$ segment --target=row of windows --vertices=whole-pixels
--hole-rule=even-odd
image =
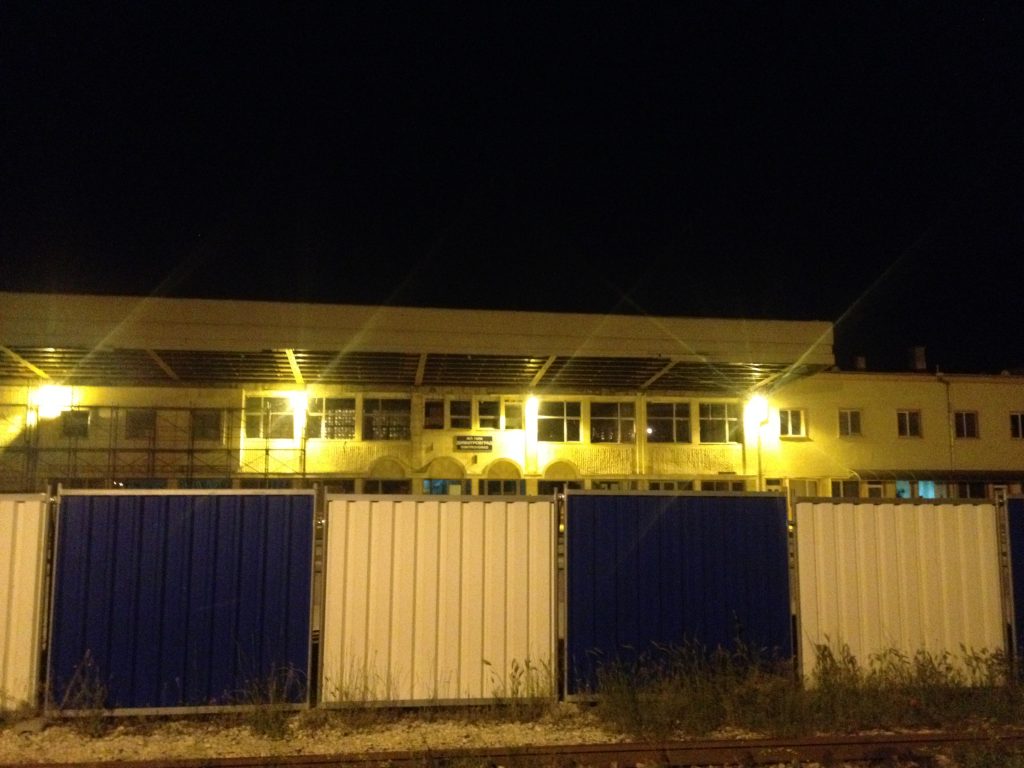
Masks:
[[[523,406],[520,400],[425,400],[424,429],[441,429],[494,429],[515,430],[523,428]],[[327,398],[310,398],[306,413],[305,434],[306,438],[355,439],[358,410],[355,397]],[[406,440],[410,438],[411,401],[399,398],[367,398],[362,400],[362,434],[364,440]],[[244,416],[245,434],[250,438],[293,439],[296,419],[290,402],[287,397],[246,397]],[[635,403],[627,402],[591,402],[590,407],[590,443],[634,443],[636,438]],[[651,402],[646,405],[646,438],[648,443],[692,443],[691,403],[687,402]],[[581,441],[582,407],[581,401],[543,401],[538,408],[538,440],[550,442],[577,442]],[[697,424],[701,443],[734,443],[743,441],[742,422],[738,403],[699,403]],[[219,443],[224,441],[223,410],[197,409],[190,411],[190,427],[193,440]],[[126,439],[152,439],[156,433],[156,408],[127,409],[123,420]],[[807,422],[805,410],[788,408],[779,410],[779,432],[782,437],[807,437]],[[90,409],[75,409],[62,413],[62,433],[65,437],[84,438],[89,434]],[[920,410],[897,410],[895,431],[899,437],[923,438],[923,418]],[[954,436],[966,439],[980,437],[979,414],[975,411],[953,412]],[[845,437],[862,437],[862,412],[858,409],[841,409],[838,413],[838,434]],[[1010,437],[1024,440],[1024,412],[1009,413]]]
[[[805,437],[807,433],[807,421],[805,411],[798,409],[780,409],[780,437]],[[899,437],[923,437],[923,418],[920,410],[897,410],[896,415],[896,432]],[[954,435],[958,438],[980,438],[979,415],[977,411],[954,411],[953,416]],[[863,435],[861,413],[860,409],[841,409],[838,413],[838,435],[846,437],[858,437]],[[1015,439],[1024,439],[1024,412],[1010,412],[1009,417],[1010,436]]]
[[[195,409],[189,412],[189,427],[191,438],[196,441],[223,443],[224,439],[224,412],[219,409]],[[156,436],[157,410],[151,408],[127,409],[124,419],[124,438],[133,440],[152,439]],[[60,418],[62,436],[72,438],[88,438],[92,411],[86,407],[62,412]]]

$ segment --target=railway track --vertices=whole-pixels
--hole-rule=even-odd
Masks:
[[[519,768],[546,766],[584,766],[598,768],[630,768],[634,766],[742,766],[856,763],[870,764],[906,760],[925,760],[939,753],[981,747],[988,749],[1024,749],[1024,729],[985,734],[968,733],[921,733],[890,735],[862,735],[810,737],[795,739],[751,739],[543,746],[534,746],[374,752],[327,755],[206,758],[165,760],[33,763],[30,768],[266,768],[271,765],[292,768],[323,768],[328,766],[359,768],[432,768],[500,766]],[[0,768],[27,768],[24,764],[1,764]]]

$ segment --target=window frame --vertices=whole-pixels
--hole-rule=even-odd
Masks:
[[[288,397],[281,395],[245,395],[243,409],[243,422],[246,439],[261,439],[266,440],[295,439],[295,418],[294,411]],[[251,425],[257,426],[255,430],[250,429]]]
[[[367,441],[407,441],[411,439],[411,424],[412,402],[408,397],[382,397],[363,398],[361,419],[362,431],[362,440]],[[386,405],[403,404],[404,408],[386,407]]]
[[[309,397],[306,414],[305,435],[307,439],[346,440],[354,440],[356,436],[356,426],[358,422],[358,405],[354,396],[330,397]],[[338,403],[349,403],[350,407],[329,407]],[[314,432],[313,424],[317,425]]]
[[[958,410],[954,412],[954,434],[957,439],[980,439],[980,421],[978,411]]]
[[[742,444],[744,440],[742,415],[740,405],[732,402],[699,402],[698,407],[698,432],[701,444]],[[724,439],[708,439],[717,435],[711,434],[713,427],[716,432],[720,427]],[[722,415],[717,414],[717,409],[722,409]]]
[[[222,445],[225,441],[224,428],[224,409],[210,408],[192,408],[190,412],[189,421],[190,437],[193,442],[201,442],[218,444]],[[199,423],[208,418],[214,423],[202,425]]]
[[[779,408],[779,436],[783,439],[801,439],[807,437],[807,421],[806,410],[801,408]],[[793,431],[794,423],[794,415],[796,419],[796,431]]]
[[[645,412],[646,416],[646,439],[649,444],[676,444],[680,443],[689,444],[693,442],[693,431],[692,408],[691,401],[647,401]],[[652,422],[665,426],[670,433],[665,440],[660,435],[660,431],[652,427]],[[652,414],[652,408],[670,410],[670,413],[660,414]],[[685,416],[680,412],[685,409]]]
[[[1024,439],[1024,411],[1010,411],[1010,438],[1016,440]]]
[[[156,436],[156,426],[157,418],[156,408],[139,407],[125,409],[124,428],[124,436],[126,440],[153,440]]]
[[[901,438],[923,438],[923,423],[922,412],[918,409],[897,409],[897,435]]]
[[[589,402],[590,415],[590,444],[636,444],[636,403],[631,400],[624,400],[608,401],[601,400]],[[597,424],[605,425],[600,436],[596,435]],[[600,412],[608,409],[609,413],[600,413],[595,417],[595,407]]]
[[[63,410],[60,415],[61,429],[61,437],[71,439],[87,439],[89,436],[89,431],[91,419],[91,409],[78,407]]]
[[[840,437],[863,437],[863,427],[862,410],[858,408],[842,408],[838,410],[838,433]]]
[[[543,400],[538,403],[537,422],[537,442],[564,443],[578,443],[582,441],[582,400]],[[554,439],[555,432],[551,432],[551,437],[545,434],[544,426],[552,427],[556,424],[561,424],[561,439]],[[558,409],[562,413],[554,413]]]

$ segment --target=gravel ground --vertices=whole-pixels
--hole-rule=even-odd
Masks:
[[[233,757],[311,755],[461,748],[629,742],[627,737],[602,727],[589,707],[561,703],[545,709],[532,718],[517,723],[491,712],[466,709],[452,712],[432,711],[429,715],[413,711],[398,715],[362,710],[352,712],[317,710],[285,715],[278,721],[283,732],[276,738],[257,733],[260,723],[251,714],[225,715],[196,718],[117,718],[79,721],[30,719],[6,723],[0,730],[0,768],[32,764]],[[935,768],[956,768],[952,761],[939,757],[927,764]],[[718,733],[719,738],[741,738],[755,734]],[[830,768],[870,768],[864,764],[846,763]],[[915,768],[920,764],[910,761],[886,765]],[[804,768],[818,768],[816,763],[803,763]]]
[[[573,705],[560,705],[533,721],[516,723],[467,712],[446,718],[437,715],[427,719],[407,715],[384,723],[378,716],[361,723],[342,713],[311,712],[289,717],[284,737],[272,738],[254,733],[242,714],[236,718],[117,720],[103,726],[96,737],[86,732],[97,723],[59,721],[47,723],[32,720],[6,725],[0,732],[0,764],[26,765],[35,762],[64,762],[324,754],[356,752],[586,743],[606,743],[626,740],[622,736],[603,729],[590,713]]]

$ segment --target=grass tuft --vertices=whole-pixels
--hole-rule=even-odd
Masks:
[[[712,735],[718,732],[740,732],[782,737],[820,733],[928,727],[953,729],[1018,724],[1024,716],[1024,698],[1012,677],[1004,654],[962,648],[959,656],[922,650],[910,655],[889,649],[861,663],[846,647],[818,646],[813,672],[806,686],[796,676],[791,662],[739,645],[731,649],[718,648],[710,651],[694,643],[659,649],[647,656],[603,665],[599,671],[596,714],[607,724],[633,736],[658,739]]]

